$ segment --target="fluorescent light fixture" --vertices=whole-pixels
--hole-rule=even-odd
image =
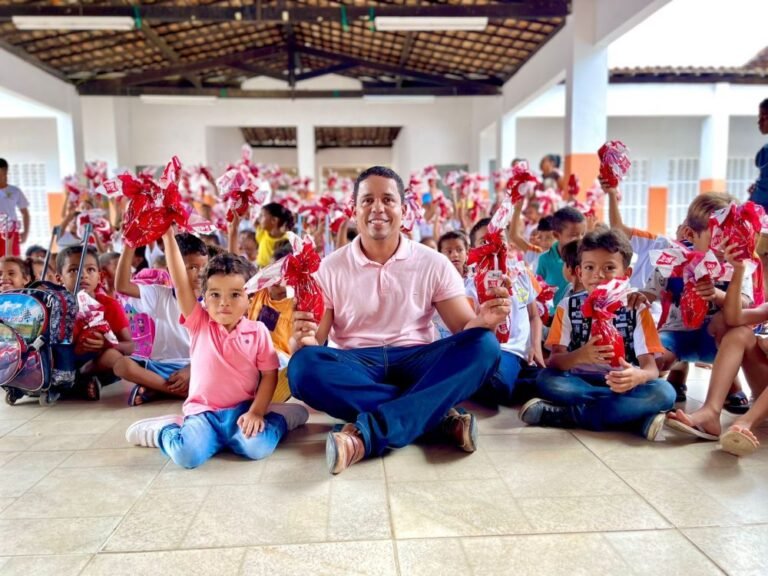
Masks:
[[[147,104],[174,105],[200,105],[202,106],[215,104],[218,98],[215,96],[195,96],[173,95],[151,95],[143,94],[139,96],[140,101]]]
[[[125,31],[132,30],[136,24],[131,16],[12,16],[12,22],[18,30],[108,30]]]
[[[488,24],[488,17],[404,17],[400,16],[386,17],[375,17],[375,26],[377,31],[453,31],[457,30],[474,31],[484,31]]]
[[[370,104],[430,104],[435,102],[435,96],[429,95],[364,95],[363,98],[364,102]]]

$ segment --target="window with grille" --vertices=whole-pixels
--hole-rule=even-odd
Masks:
[[[699,158],[674,158],[669,160],[669,164],[667,216],[667,235],[674,237],[678,226],[684,221],[689,204],[697,195],[699,191]]]
[[[622,200],[619,206],[623,222],[628,226],[644,230],[648,229],[648,199],[649,177],[649,161],[645,159],[633,159],[631,168],[625,178],[620,185]],[[607,215],[607,203],[605,209]]]
[[[8,182],[20,188],[29,201],[30,223],[30,233],[27,240],[27,245],[38,244],[47,246],[50,233],[50,227],[47,198],[46,167],[44,163],[9,164]]]
[[[741,200],[746,200],[748,197],[748,188],[753,184],[759,175],[759,171],[755,165],[755,161],[753,157],[734,157],[728,159],[726,181],[727,179],[727,191],[732,195]]]

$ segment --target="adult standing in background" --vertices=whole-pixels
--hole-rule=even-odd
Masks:
[[[28,207],[29,203],[22,191],[17,187],[9,184],[7,179],[9,164],[5,159],[0,158],[0,214],[7,214],[8,220],[18,223],[17,210],[21,213],[23,225],[23,232],[15,231],[8,235],[0,234],[0,256],[11,254],[19,257],[21,253],[20,245],[25,243],[29,234],[30,218]],[[11,247],[7,251],[6,240],[10,243]]]

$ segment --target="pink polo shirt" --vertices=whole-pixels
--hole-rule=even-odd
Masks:
[[[279,365],[269,332],[263,323],[243,318],[232,332],[228,332],[225,328],[211,319],[207,311],[198,303],[190,316],[186,318],[182,317],[181,322],[190,333],[191,376],[188,397],[183,406],[185,416],[231,408],[246,400],[253,400],[259,383],[260,371],[277,370]]]
[[[464,298],[464,284],[458,272],[444,255],[401,236],[400,246],[391,259],[383,264],[371,261],[362,253],[360,237],[323,259],[316,277],[323,290],[326,308],[333,309],[335,316],[329,337],[342,349],[389,346],[410,346],[430,344],[433,340],[432,317],[435,311],[434,303],[458,297]]]

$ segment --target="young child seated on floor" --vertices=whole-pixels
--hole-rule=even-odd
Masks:
[[[461,231],[450,231],[443,234],[437,242],[437,250],[448,258],[462,277],[466,295],[473,309],[476,309],[477,295],[474,279],[470,277],[467,263],[470,244],[466,234]],[[432,321],[437,333],[437,340],[449,337],[453,334],[439,315],[435,312]],[[478,224],[486,229],[490,219],[480,219]]]
[[[613,323],[624,341],[626,359],[619,359],[619,368],[612,368],[610,364],[614,355],[612,345],[598,345],[599,337],[591,337],[591,320],[582,314],[582,306],[588,295],[606,281],[631,276],[632,249],[626,237],[619,231],[596,231],[585,235],[579,246],[579,276],[586,290],[563,300],[558,306],[547,343],[552,352],[547,364],[548,368],[541,372],[536,382],[536,397],[521,407],[520,418],[529,425],[584,428],[590,430],[624,430],[637,433],[650,440],[655,440],[663,428],[665,412],[673,407],[674,391],[667,381],[659,379],[654,356],[663,352],[649,309],[643,305],[636,311],[623,307],[616,311]]]
[[[710,363],[714,362],[719,342],[727,328],[720,312],[729,283],[720,281],[714,283],[708,275],[696,283],[696,291],[701,297],[710,302],[706,320],[700,328],[691,329],[684,324],[680,301],[684,285],[682,278],[664,278],[656,269],[642,291],[650,302],[662,301],[662,310],[659,325],[659,335],[665,351],[659,362],[660,371],[670,370],[677,361]],[[697,196],[690,204],[680,235],[696,250],[704,253],[710,249],[711,232],[709,226],[709,218],[715,211],[727,207],[733,199],[728,194],[708,193]],[[678,364],[670,373],[668,379],[676,389],[676,401],[685,401],[687,366]],[[748,400],[739,386],[733,386],[729,395],[728,410],[745,412],[748,407]],[[745,278],[742,286],[743,306],[751,305],[753,297],[751,278]]]
[[[154,323],[155,335],[149,358],[127,357],[120,359],[114,369],[118,376],[135,384],[129,395],[129,405],[136,405],[150,401],[160,394],[186,399],[190,380],[189,357],[190,343],[188,331],[179,324],[180,312],[175,289],[161,284],[141,284],[132,280],[131,265],[134,255],[134,249],[126,247],[120,257],[115,274],[115,286],[119,293],[130,298],[129,304],[137,313],[146,313]],[[179,234],[176,239],[183,259],[187,282],[192,288],[195,298],[201,295],[202,273],[208,263],[207,246],[193,234]]]
[[[569,286],[564,294],[563,298],[567,298],[579,292],[585,291],[578,273],[579,259],[579,241],[572,241],[562,247],[563,271],[563,275],[568,282]]]
[[[746,275],[745,262],[737,257],[740,247],[731,244],[725,251],[725,258],[734,268],[733,278],[727,289],[723,310],[726,324],[731,327],[722,338],[713,366],[711,379],[704,405],[689,415],[681,410],[668,413],[667,425],[672,428],[706,440],[719,440],[723,450],[738,456],[749,455],[760,446],[754,429],[768,417],[768,395],[765,391],[768,380],[768,338],[756,335],[751,326],[768,321],[768,302],[753,309],[743,309],[742,285]],[[720,417],[724,402],[739,369],[743,370],[755,399],[754,405],[743,415],[737,418],[722,436]]]
[[[224,449],[251,459],[261,459],[270,455],[287,431],[304,424],[309,416],[306,408],[298,404],[270,404],[277,381],[278,360],[268,331],[263,324],[244,318],[248,307],[245,285],[252,272],[252,267],[244,258],[231,254],[222,254],[211,259],[203,275],[203,304],[198,302],[187,275],[183,258],[173,232],[169,230],[163,237],[169,269],[176,288],[178,303],[183,319],[183,324],[190,334],[191,377],[188,397],[183,406],[184,417],[166,416],[141,420],[131,425],[126,432],[126,439],[133,444],[150,447],[158,447],[177,464],[186,468],[196,468]]]
[[[27,262],[18,257],[10,256],[0,257],[0,292],[6,292],[23,288],[31,281],[31,273]]]
[[[76,329],[74,336],[76,355],[76,365],[81,375],[90,376],[83,384],[76,384],[75,389],[84,393],[88,400],[100,400],[102,385],[114,381],[113,368],[120,359],[134,352],[134,343],[131,337],[128,318],[118,301],[98,291],[101,276],[96,248],[91,246],[86,249],[85,258],[80,285],[76,286],[78,271],[83,251],[81,244],[65,247],[58,255],[56,261],[58,280],[69,291],[73,293],[83,291],[104,307],[104,318],[117,340],[117,344],[110,343],[102,333],[80,332]]]

